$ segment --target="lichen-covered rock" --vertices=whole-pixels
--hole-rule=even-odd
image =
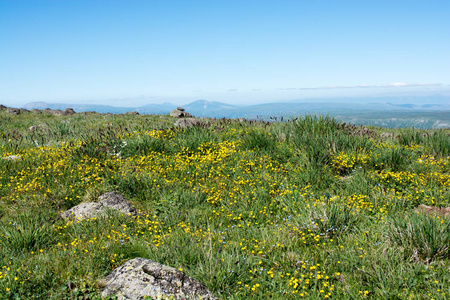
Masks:
[[[102,294],[103,297],[115,295],[120,300],[142,299],[146,296],[152,299],[176,299],[181,300],[196,299],[211,300],[215,299],[213,294],[200,282],[188,276],[176,269],[151,260],[138,257],[128,261],[123,265],[117,268],[110,274],[106,278],[99,281],[99,286],[104,287]]]
[[[185,128],[196,126],[200,126],[200,125],[204,124],[204,123],[194,118],[185,118],[177,120],[174,124],[174,126]]]
[[[121,194],[114,192],[109,192],[104,194],[99,197],[100,202],[92,202],[82,203],[62,213],[61,217],[70,219],[73,218],[79,219],[83,219],[104,214],[109,210],[115,210],[122,213],[127,214],[136,215],[136,211],[133,207]]]

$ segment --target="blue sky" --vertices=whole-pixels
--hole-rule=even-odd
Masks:
[[[450,1],[395,1],[354,1],[220,0],[190,1],[90,0],[0,0],[0,104],[18,106],[33,101],[134,105],[168,102],[183,104],[198,99],[246,104],[317,97],[353,97],[360,96],[450,94]]]

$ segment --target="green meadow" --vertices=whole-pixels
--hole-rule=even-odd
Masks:
[[[450,206],[450,130],[389,129],[376,127],[356,127],[325,116],[306,115],[282,122],[242,121],[230,119],[203,119],[200,126],[182,129],[173,127],[175,119],[168,116],[146,115],[77,114],[69,116],[27,113],[12,115],[0,110],[0,299],[101,299],[97,281],[133,257],[143,257],[171,266],[200,281],[219,299],[450,299],[450,216],[419,213],[414,210],[421,204],[440,207]],[[96,201],[101,194],[112,191],[121,192],[139,211],[136,217],[112,212],[105,216],[79,220],[66,220],[59,217],[62,212],[83,202]]]

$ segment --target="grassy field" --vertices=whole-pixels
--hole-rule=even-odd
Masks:
[[[303,116],[288,122],[267,123],[232,120],[204,120],[204,125],[186,129],[173,128],[174,119],[167,116],[141,115],[87,115],[57,116],[27,113],[15,116],[2,111],[0,119],[0,299],[101,299],[97,281],[128,260],[139,256],[172,266],[201,281],[220,299],[427,299],[450,299],[450,218],[413,212],[418,205],[450,206],[450,130],[425,131],[410,129],[395,130],[354,127],[324,116]],[[140,211],[136,217],[114,214],[104,217],[70,221],[58,218],[60,213],[82,202],[95,201],[102,193],[114,190],[121,193]]]

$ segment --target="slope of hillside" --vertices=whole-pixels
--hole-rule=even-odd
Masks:
[[[27,113],[14,115],[2,110],[0,117],[0,299],[99,299],[103,286],[98,282],[115,268],[136,257],[147,258],[175,268],[203,283],[219,299],[360,299],[429,299],[444,299],[450,297],[450,229],[448,210],[435,208],[450,206],[450,130],[386,129],[375,127],[359,127],[342,123],[329,117],[306,115],[293,121],[272,123],[257,121],[201,119],[197,125],[189,128],[175,127],[173,117],[154,115],[130,115],[78,114],[63,116]],[[136,216],[110,211],[105,215],[71,220],[61,217],[61,213],[81,203],[96,201],[101,194],[113,191],[120,193],[136,208]]]

